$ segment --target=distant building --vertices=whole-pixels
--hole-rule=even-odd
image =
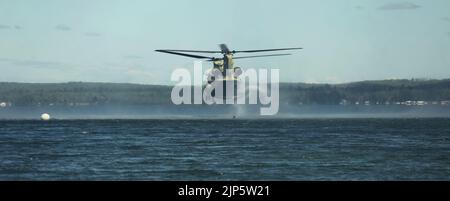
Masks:
[[[342,99],[339,104],[342,105],[348,105],[348,101],[346,99]]]
[[[427,105],[427,102],[425,101],[416,101],[416,105],[421,106]]]

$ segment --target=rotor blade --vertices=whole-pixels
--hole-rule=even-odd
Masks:
[[[292,50],[302,49],[304,48],[299,48],[299,47],[297,48],[285,48],[271,49],[267,49],[255,50],[251,50],[237,51],[233,51],[233,53],[249,53],[262,52],[273,51],[277,51]]]
[[[292,55],[290,54],[272,54],[268,55],[261,55],[251,56],[237,57],[233,57],[233,59],[242,59],[249,58],[264,57],[268,57],[279,56],[283,56]]]
[[[212,62],[216,61],[223,60],[223,58],[211,58],[213,59],[209,59],[206,61],[211,61]]]
[[[154,51],[163,52],[187,52],[202,53],[223,53],[220,51],[210,51],[194,50],[173,50],[167,49],[164,49],[160,50],[156,50]]]
[[[222,52],[220,53],[229,53],[230,51],[226,44],[219,44],[219,46]]]
[[[211,59],[211,60],[215,59],[214,57],[210,57],[198,55],[188,54],[176,52],[173,52],[165,50],[156,50],[154,51],[165,53],[177,55],[189,57],[201,59]]]

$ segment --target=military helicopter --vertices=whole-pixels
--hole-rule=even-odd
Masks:
[[[265,52],[280,51],[295,50],[304,49],[299,47],[291,48],[264,49],[254,50],[230,50],[226,44],[219,44],[220,51],[189,50],[160,49],[154,51],[170,54],[188,57],[199,59],[204,59],[207,61],[213,62],[213,68],[211,72],[208,76],[208,84],[219,81],[223,81],[224,94],[226,90],[225,87],[230,84],[227,83],[231,82],[238,82],[238,77],[242,74],[242,70],[240,67],[234,66],[234,59],[242,59],[262,57],[286,56],[291,54],[287,53],[281,54],[275,54],[255,55],[249,56],[233,57],[237,53],[252,53]],[[218,58],[214,57],[192,54],[190,53],[215,54],[222,54],[223,56]],[[216,80],[217,74],[214,74],[214,72],[222,73],[221,80]],[[225,94],[221,97],[226,98]],[[233,83],[233,87],[237,84]],[[231,74],[228,72],[232,72]]]

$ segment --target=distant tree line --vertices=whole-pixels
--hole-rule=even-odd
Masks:
[[[354,83],[330,85],[331,84],[283,84],[280,90],[280,99],[285,100],[291,103],[316,104],[336,105],[345,101],[348,103],[352,103],[369,101],[372,103],[389,103],[409,101],[441,101],[450,100],[450,79],[442,80],[392,80],[372,81],[354,82]]]
[[[25,83],[0,83],[0,102],[8,102],[15,106],[60,105],[76,106],[89,105],[122,104],[135,105],[164,104],[171,104],[170,94],[173,86],[106,83],[95,83],[71,82],[69,83],[47,84]],[[439,101],[450,100],[450,79],[443,80],[394,80],[366,81],[343,84],[316,84],[294,83],[280,83],[280,100],[281,104],[334,105],[342,104],[342,100],[351,103],[369,101],[373,103],[378,102],[382,103],[404,101]]]

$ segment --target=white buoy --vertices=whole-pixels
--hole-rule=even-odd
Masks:
[[[0,104],[0,108],[1,106],[2,108],[7,106],[8,105],[4,102],[1,102]]]
[[[48,121],[49,121],[51,117],[50,116],[49,114],[45,113],[44,112],[41,116],[41,120]]]

